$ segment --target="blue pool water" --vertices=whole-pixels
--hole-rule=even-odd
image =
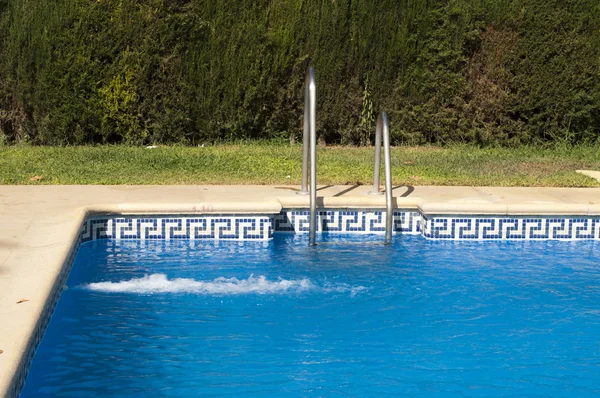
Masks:
[[[260,396],[509,396],[597,396],[600,392],[600,280],[599,243],[589,242],[463,242],[427,241],[420,237],[395,236],[393,246],[383,246],[381,236],[324,236],[316,248],[307,247],[307,236],[279,235],[267,243],[165,241],[143,242],[94,241],[82,245],[57,307],[31,366],[21,397]]]

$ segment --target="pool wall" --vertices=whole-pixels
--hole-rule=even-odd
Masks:
[[[102,216],[87,218],[83,223],[80,237],[82,242],[98,239],[155,239],[159,240],[182,239],[269,240],[277,232],[304,233],[309,232],[309,212],[304,209],[284,209],[278,214],[222,214],[175,216],[171,215],[159,216]],[[394,211],[394,233],[420,235],[429,239],[473,240],[546,240],[550,239],[567,240],[600,240],[600,216],[565,216],[551,215],[547,216],[439,215],[424,215],[420,211],[411,209],[399,209]],[[385,229],[385,211],[370,209],[327,209],[318,211],[317,217],[318,231],[330,233],[383,233]]]
[[[600,218],[596,217],[524,216],[517,217],[513,216],[498,217],[480,216],[471,217],[459,216],[450,217],[446,216],[423,217],[423,237],[433,239],[470,240],[600,240]]]
[[[283,209],[277,214],[223,214],[165,215],[131,215],[87,213],[66,257],[62,268],[29,341],[8,392],[8,397],[18,397],[27,375],[28,368],[53,312],[80,245],[86,242],[99,239],[116,239],[163,240],[180,239],[265,240],[271,239],[274,233],[308,233],[309,212],[305,209]],[[453,215],[426,215],[418,209],[396,209],[394,213],[394,233],[399,234],[419,235],[429,239],[474,240],[548,240],[552,239],[567,240],[600,240],[600,216],[563,215]],[[317,220],[319,232],[368,234],[385,232],[385,211],[378,209],[361,209],[339,208],[318,210]]]
[[[82,242],[98,239],[155,239],[159,240],[182,239],[264,240],[272,238],[274,232],[304,233],[309,231],[309,212],[304,209],[285,209],[278,214],[264,215],[222,214],[178,216],[167,215],[163,216],[104,216],[89,218],[83,222],[81,233]],[[330,209],[317,211],[318,232],[347,233],[381,233],[385,231],[385,212],[371,209]],[[421,230],[421,214],[414,210],[396,210],[394,214],[394,231],[418,235]]]

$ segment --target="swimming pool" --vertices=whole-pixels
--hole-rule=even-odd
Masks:
[[[381,245],[381,236],[322,235],[316,248],[307,247],[305,235],[275,234],[271,241],[157,240],[94,240],[81,245],[63,291],[31,366],[21,396],[200,396],[204,395],[303,396],[456,395],[465,396],[586,396],[598,395],[600,336],[598,242],[524,241],[483,242],[427,240],[420,236],[397,235],[390,246]]]

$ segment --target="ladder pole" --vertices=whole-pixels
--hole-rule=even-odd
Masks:
[[[393,228],[392,179],[391,174],[391,152],[390,148],[389,125],[388,117],[386,113],[382,112],[378,121],[378,127],[381,122],[383,133],[384,159],[385,186],[386,202],[386,220],[385,243],[390,245],[391,241]]]
[[[368,195],[382,195],[383,193],[379,191],[380,179],[381,149],[382,133],[382,125],[380,122],[380,116],[377,122],[375,138],[375,150],[374,171],[374,175],[373,190]]]
[[[314,68],[309,67],[307,79],[308,86],[309,108],[309,119],[310,141],[310,213],[309,246],[315,246],[317,224],[316,219],[316,171],[317,167],[316,162],[316,80]]]
[[[305,195],[309,194],[308,187],[308,169],[310,137],[310,92],[309,73],[307,73],[306,81],[305,86],[305,99],[304,114],[303,137],[303,155],[302,178],[302,183],[301,190],[297,194]]]

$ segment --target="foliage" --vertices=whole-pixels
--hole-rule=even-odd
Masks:
[[[329,143],[366,144],[378,112],[385,109],[390,116],[394,143],[474,143],[478,145],[512,145],[560,142],[566,145],[597,142],[600,129],[600,4],[591,0],[297,0],[53,0],[0,0],[0,142],[66,145],[93,143],[178,143],[189,144],[247,139],[299,139],[302,126],[304,72],[309,64],[316,68],[318,88],[318,130],[322,140]]]

